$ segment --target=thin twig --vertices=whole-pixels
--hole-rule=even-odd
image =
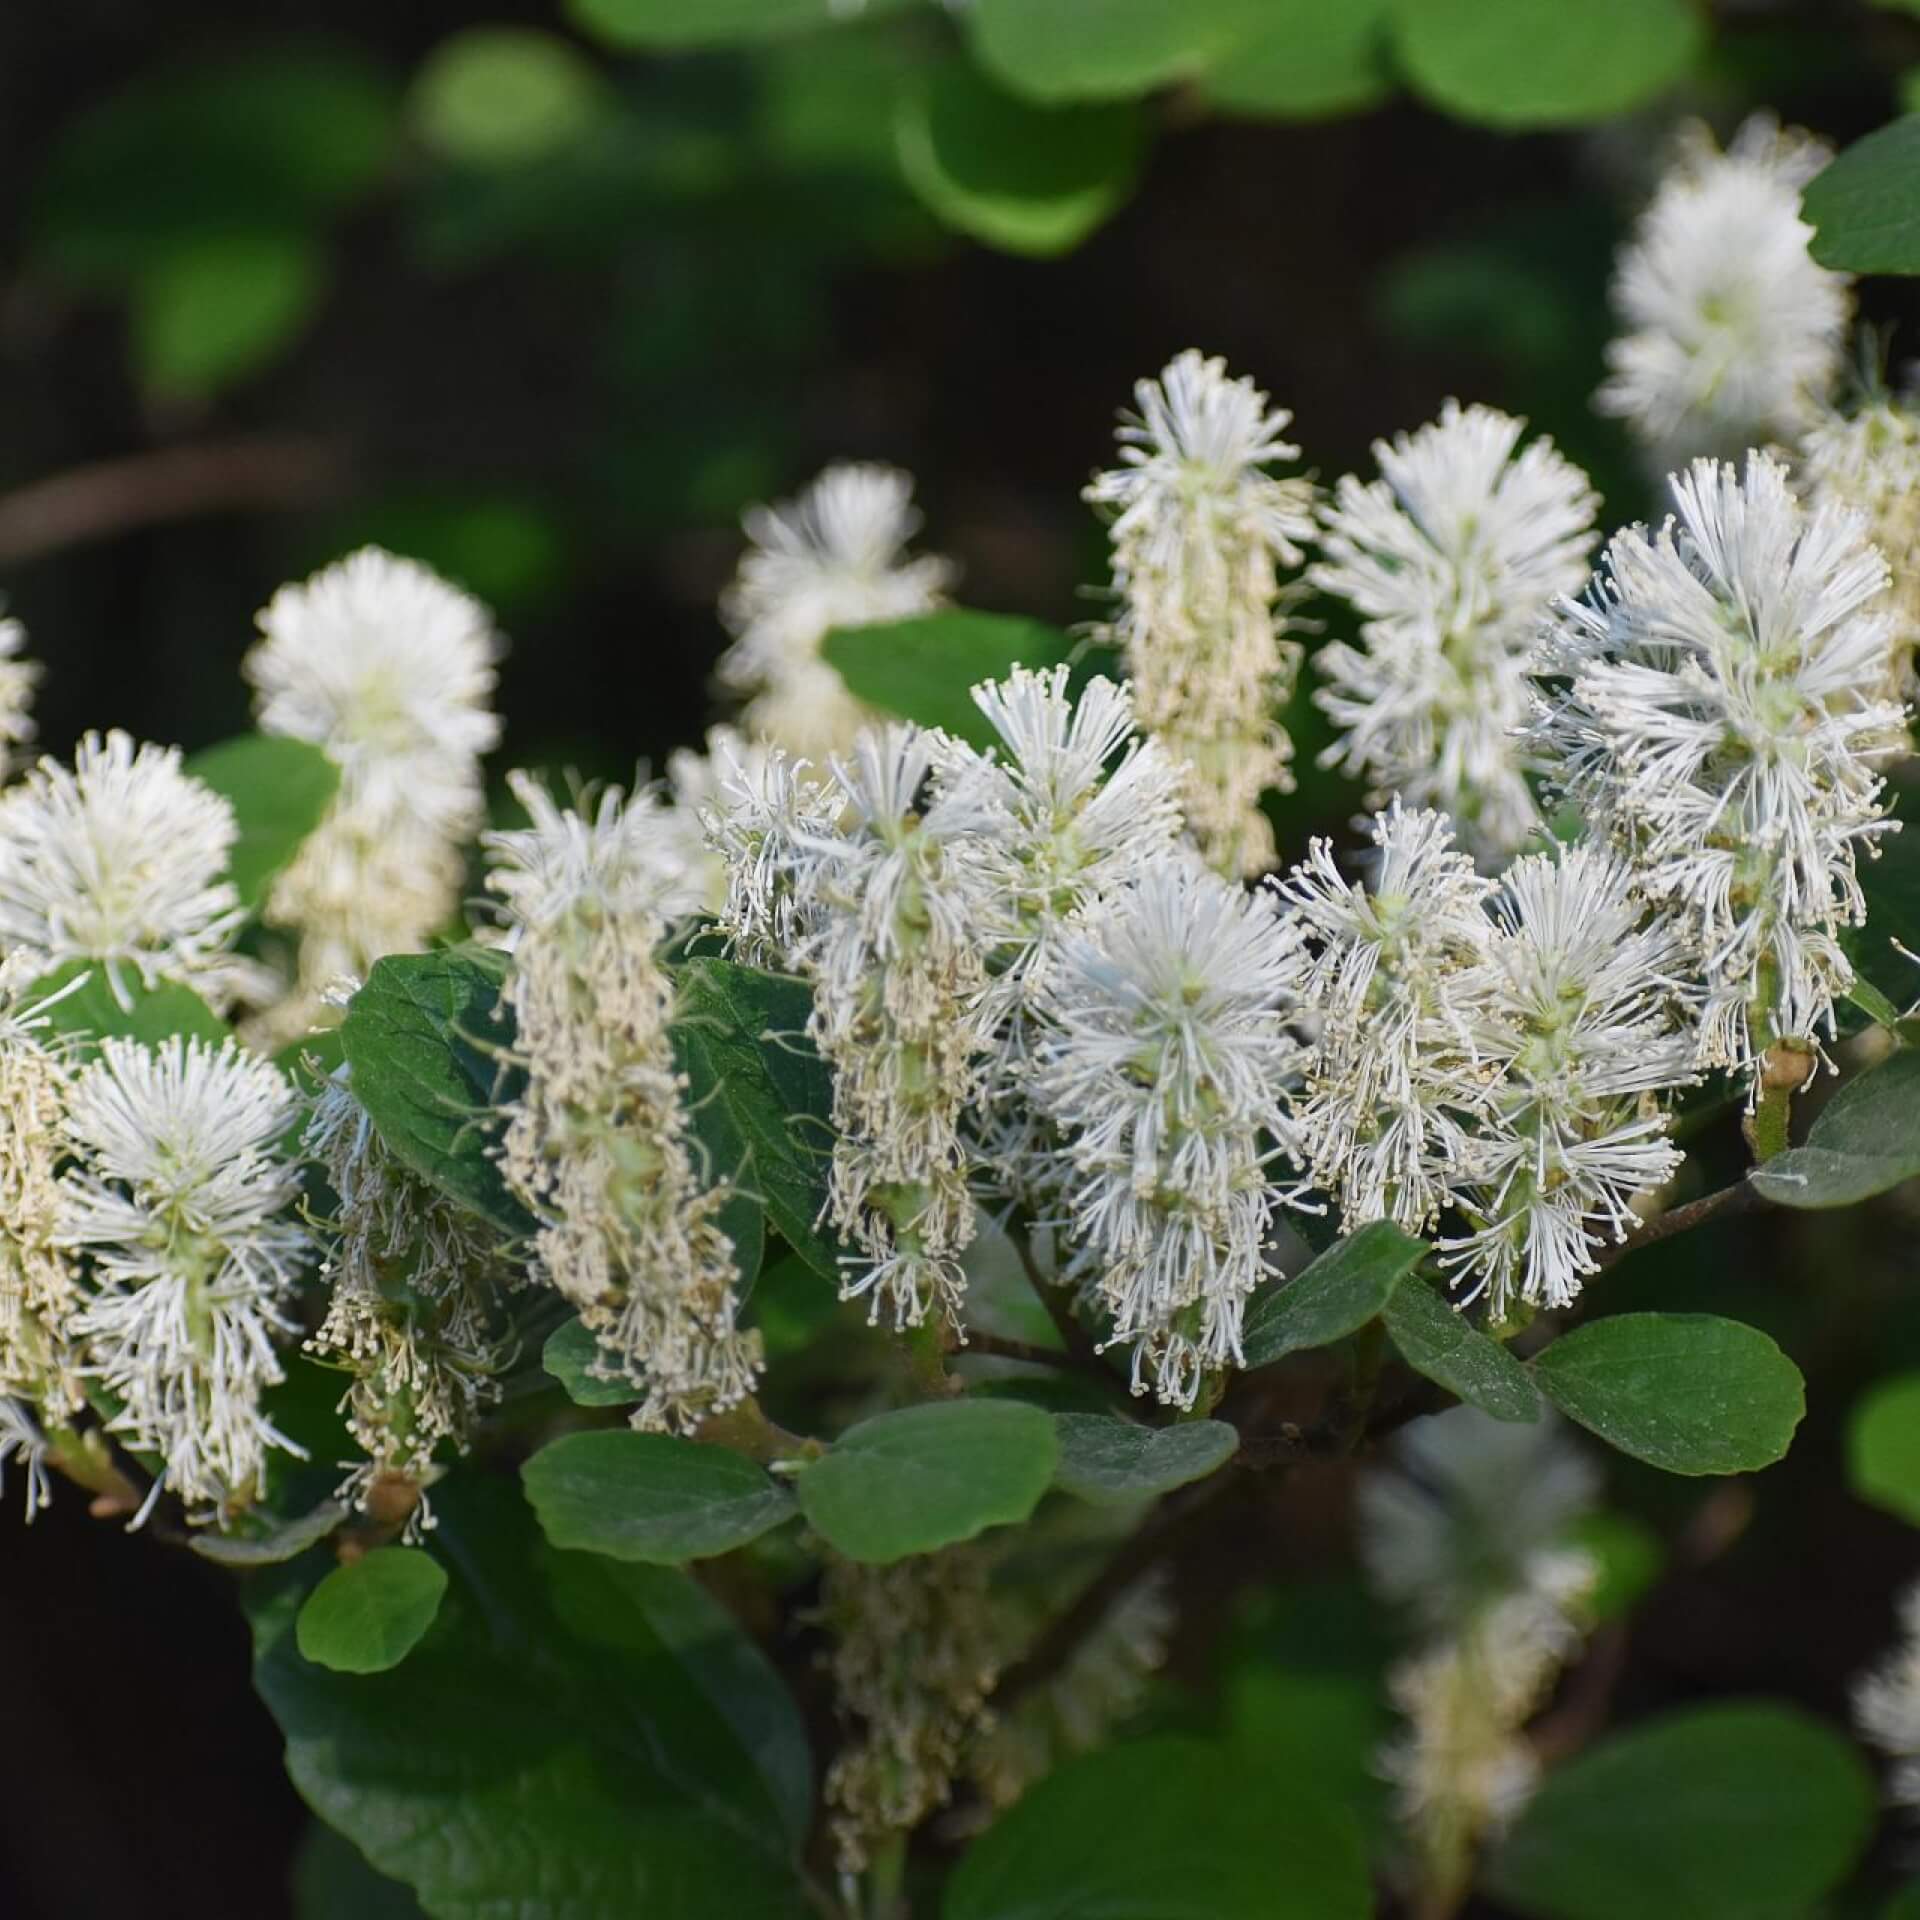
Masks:
[[[958,1350],[960,1356],[980,1355],[1058,1369],[1076,1367],[1078,1363],[1072,1354],[1061,1348],[1045,1347],[968,1328],[964,1347]],[[1112,1375],[1102,1366],[1100,1372],[1111,1383]]]
[[[1764,1195],[1744,1179],[1662,1214],[1642,1226],[1623,1241],[1601,1252],[1598,1264],[1603,1271],[1641,1248],[1687,1231],[1712,1219],[1740,1215],[1767,1203]]]
[[[1090,1373],[1109,1383],[1115,1383],[1116,1377],[1089,1333],[1074,1316],[1061,1291],[1039,1269],[1024,1227],[1009,1224],[1007,1238],[1015,1249],[1030,1286],[1059,1333],[1068,1357],[1078,1370]]]

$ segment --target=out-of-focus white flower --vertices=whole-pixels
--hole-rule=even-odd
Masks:
[[[842,1296],[869,1296],[872,1315],[914,1326],[935,1311],[957,1325],[964,1281],[958,1258],[975,1230],[961,1117],[977,1091],[986,1030],[982,1004],[987,978],[979,928],[984,905],[960,855],[967,838],[992,818],[968,787],[942,788],[935,774],[949,747],[943,736],[891,723],[861,732],[847,758],[833,763],[831,808],[840,825],[791,841],[791,893],[807,931],[792,956],[815,988],[809,1032],[834,1071],[834,1147],[828,1206],[833,1225],[856,1247]]]
[[[1111,517],[1113,588],[1122,605],[1112,635],[1123,650],[1139,721],[1185,770],[1184,802],[1189,824],[1210,864],[1233,877],[1261,873],[1274,863],[1274,838],[1259,804],[1263,791],[1289,788],[1291,744],[1278,716],[1290,696],[1301,649],[1284,635],[1277,569],[1298,565],[1314,530],[1308,481],[1272,477],[1265,468],[1298,455],[1282,435],[1291,417],[1247,379],[1228,379],[1223,362],[1189,350],[1135,389],[1139,413],[1121,416],[1119,468],[1097,475],[1084,496]]]
[[[859,728],[872,717],[821,656],[822,642],[832,630],[918,616],[942,605],[955,573],[950,562],[935,556],[909,557],[906,547],[920,527],[910,475],[882,465],[848,463],[828,467],[793,501],[750,509],[743,522],[750,544],[721,603],[721,617],[735,639],[717,666],[722,684],[752,696],[741,717],[744,729],[799,755],[819,759],[848,747]]]
[[[1305,1062],[1304,1092],[1295,1109],[1296,1136],[1315,1183],[1336,1197],[1347,1229],[1384,1216],[1415,1232],[1431,1226],[1446,1198],[1446,1180],[1464,1161],[1468,1126],[1487,1106],[1490,1074],[1475,1050],[1475,985],[1492,937],[1484,903],[1493,886],[1454,845],[1446,815],[1404,808],[1396,801],[1373,822],[1374,859],[1368,887],[1342,877],[1327,841],[1317,841],[1277,889],[1295,908],[1311,954],[1297,987],[1303,1009],[1318,1018],[1319,1035]]]
[[[703,1182],[669,1033],[674,991],[656,951],[666,930],[661,905],[682,880],[642,815],[637,827],[615,793],[606,795],[591,818],[559,807],[522,775],[514,789],[534,820],[531,828],[484,837],[494,864],[486,882],[504,904],[513,955],[503,997],[514,1013],[526,1086],[512,1104],[500,1160],[507,1183],[539,1221],[535,1249],[546,1281],[571,1302],[645,1398],[632,1418],[637,1427],[683,1429],[736,1404],[751,1391],[760,1367],[760,1338],[737,1327],[735,1250],[717,1218],[727,1191]]]
[[[19,749],[35,738],[35,725],[31,712],[31,699],[44,671],[39,663],[21,658],[27,637],[24,626],[16,619],[0,619],[0,780],[11,772]]]
[[[132,1448],[161,1455],[164,1483],[187,1502],[222,1513],[246,1505],[261,1492],[268,1447],[299,1451],[275,1429],[261,1407],[262,1391],[283,1377],[274,1340],[295,1330],[286,1303],[311,1250],[308,1236],[290,1214],[300,1181],[279,1146],[297,1113],[292,1088],[280,1070],[227,1041],[219,1049],[174,1035],[154,1049],[112,1037],[74,1080],[66,1127],[79,1164],[62,1181],[59,1244],[85,1252],[93,1291],[71,1322],[92,1374],[121,1405],[107,1426]]]
[[[499,1312],[500,1297],[517,1281],[516,1269],[500,1257],[495,1239],[467,1214],[400,1164],[380,1139],[342,1069],[325,1082],[310,1112],[303,1142],[337,1197],[323,1273],[332,1290],[326,1319],[306,1346],[352,1376],[340,1408],[366,1459],[354,1466],[341,1495],[361,1506],[404,1511],[409,1535],[432,1523],[423,1492],[443,1442],[464,1453],[478,1414],[499,1396],[498,1376],[512,1353]]]
[[[1250,895],[1181,858],[1161,860],[1091,912],[1064,939],[1042,995],[1030,1094],[1060,1134],[1058,1184],[1077,1250],[1065,1272],[1112,1321],[1111,1341],[1133,1347],[1133,1390],[1191,1407],[1205,1373],[1241,1363],[1240,1332],[1245,1303],[1266,1271],[1262,1246],[1278,1195],[1265,1170],[1275,1145],[1292,1144],[1286,1085],[1301,1052],[1285,1025],[1301,973],[1297,939],[1270,895]]]
[[[1906,1591],[1898,1608],[1903,1641],[1855,1684],[1853,1695],[1854,1718],[1862,1736],[1886,1753],[1894,1762],[1887,1784],[1888,1799],[1910,1810],[1920,1811],[1920,1585]]]
[[[746,738],[731,726],[717,726],[708,730],[703,750],[675,749],[667,760],[668,803],[662,809],[659,825],[667,846],[685,871],[686,910],[718,916],[725,907],[730,889],[727,854],[712,839],[713,826],[726,808],[728,784],[735,779],[750,781],[764,774],[765,764],[774,749]]]
[[[1815,265],[1807,250],[1812,230],[1800,216],[1800,192],[1832,155],[1824,143],[1797,129],[1783,129],[1768,115],[1748,119],[1723,154],[1703,127],[1693,126],[1618,261],[1612,297],[1625,333],[1608,346],[1610,376],[1595,398],[1599,410],[1623,418],[1663,468],[1699,455],[1738,456],[1751,445],[1798,434],[1830,392],[1839,369],[1851,307],[1849,278]]]
[[[1889,702],[1906,701],[1913,687],[1915,649],[1920,643],[1920,414],[1911,398],[1882,396],[1868,401],[1851,414],[1824,408],[1800,441],[1798,468],[1804,494],[1811,504],[1851,509],[1864,517],[1868,536],[1890,566],[1888,606],[1893,618],[1885,683],[1879,695]]]
[[[291,1038],[307,1028],[336,978],[363,976],[384,953],[417,951],[456,908],[465,873],[461,849],[484,817],[479,760],[498,740],[499,724],[489,705],[502,644],[484,607],[424,566],[370,546],[277,593],[257,618],[262,637],[244,661],[260,729],[319,745],[340,770],[340,788],[328,813],[272,887],[264,917],[300,935],[299,979],[289,1003],[273,1015],[274,1037]]]
[[[1542,701],[1535,737],[1558,785],[1632,862],[1640,895],[1675,914],[1706,985],[1699,1063],[1753,1070],[1775,1040],[1812,1050],[1853,975],[1837,936],[1865,914],[1855,870],[1856,846],[1886,828],[1879,761],[1903,719],[1882,697],[1890,633],[1885,560],[1866,542],[1859,517],[1830,504],[1801,507],[1777,461],[1755,452],[1744,470],[1703,459],[1671,483],[1678,512],[1656,535],[1633,527],[1614,536],[1586,598],[1565,605],[1539,665],[1565,684]]]
[[[244,918],[234,887],[223,877],[238,830],[230,802],[182,769],[179,749],[143,745],[118,730],[81,740],[72,770],[45,758],[0,797],[0,942],[31,955],[31,969],[41,973],[73,959],[98,961],[123,999],[129,971],[148,987],[166,978],[192,985],[224,1007],[245,975],[226,949]],[[17,952],[9,957],[16,970],[28,971]]]
[[[1496,931],[1475,992],[1475,1051],[1499,1076],[1450,1196],[1477,1228],[1470,1236],[1441,1243],[1455,1282],[1489,1294],[1491,1318],[1503,1320],[1514,1297],[1552,1309],[1568,1306],[1597,1265],[1594,1244],[1604,1235],[1618,1242],[1638,1223],[1630,1202],[1673,1177],[1683,1157],[1668,1137],[1670,1119],[1655,1100],[1693,1080],[1694,1035],[1678,990],[1687,959],[1679,932],[1663,915],[1649,919],[1633,892],[1633,871],[1620,855],[1585,842],[1557,854],[1524,857],[1509,868],[1495,902]]]
[[[1314,664],[1329,683],[1314,696],[1344,736],[1321,759],[1367,779],[1375,806],[1394,796],[1450,814],[1463,841],[1489,862],[1516,851],[1540,825],[1517,733],[1529,711],[1528,665],[1551,601],[1578,589],[1586,574],[1596,500],[1583,474],[1543,439],[1514,456],[1525,422],[1488,408],[1447,402],[1438,422],[1374,447],[1381,477],[1369,484],[1347,475],[1321,513],[1324,561],[1310,571],[1315,585],[1348,601],[1363,618],[1358,646],[1336,643],[1319,650]]]

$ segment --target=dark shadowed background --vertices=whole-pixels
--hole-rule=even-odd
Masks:
[[[1022,260],[954,238],[915,199],[894,168],[887,82],[896,37],[950,32],[936,15],[745,54],[623,59],[574,36],[548,9],[197,1],[75,0],[0,13],[0,585],[48,670],[39,705],[44,745],[59,754],[92,725],[200,747],[246,724],[239,662],[273,586],[368,538],[419,555],[492,602],[508,635],[502,755],[624,775],[723,717],[708,686],[741,506],[790,491],[833,457],[886,458],[919,475],[928,546],[958,560],[969,604],[1075,622],[1102,567],[1100,534],[1076,498],[1135,379],[1190,344],[1221,353],[1292,408],[1306,463],[1329,479],[1454,394],[1524,412],[1591,468],[1616,521],[1653,505],[1617,433],[1585,409],[1599,373],[1610,250],[1647,181],[1669,114],[1582,134],[1498,137],[1401,102],[1320,124],[1231,123],[1167,95],[1136,196],[1075,252]],[[0,1917],[34,1920],[279,1916],[303,1817],[247,1680],[245,1638],[226,1574],[89,1520],[71,1495],[25,1533],[11,1497],[0,1520]],[[1840,1497],[1836,1431],[1816,1425],[1764,1483],[1740,1540],[1669,1583],[1637,1627],[1614,1707],[1763,1687],[1837,1710],[1846,1680],[1888,1637],[1887,1595],[1917,1558],[1908,1531]],[[1902,1346],[1920,1361],[1920,1318],[1823,1293],[1779,1255],[1793,1221],[1721,1226],[1635,1263],[1609,1304],[1729,1309],[1783,1337],[1831,1411]],[[1689,102],[1725,125],[1758,100],[1841,140],[1885,120],[1898,73],[1920,60],[1920,20],[1837,6],[1730,11]],[[592,77],[542,136],[509,150],[435,120],[420,78],[451,35],[509,23],[558,33]],[[1326,1486],[1287,1525],[1249,1529],[1249,1560],[1287,1570],[1339,1557]],[[1185,1668],[1203,1669],[1225,1569],[1194,1568]],[[1617,1483],[1669,1526],[1698,1493],[1618,1464]],[[1341,822],[1351,797],[1321,780],[1290,805],[1289,833]],[[1917,315],[1897,282],[1866,297],[1904,359]],[[1904,1242],[1858,1263],[1856,1290],[1897,1288]]]

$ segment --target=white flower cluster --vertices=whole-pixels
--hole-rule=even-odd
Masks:
[[[1282,435],[1291,419],[1248,379],[1229,379],[1223,362],[1189,350],[1136,388],[1137,414],[1123,415],[1119,435],[1121,466],[1096,476],[1084,497],[1111,516],[1113,588],[1122,605],[1111,635],[1123,653],[1141,727],[1160,739],[1185,773],[1184,803],[1190,828],[1210,864],[1233,878],[1261,873],[1273,864],[1276,845],[1259,800],[1264,791],[1289,789],[1291,744],[1278,716],[1290,696],[1301,651],[1285,636],[1278,570],[1299,565],[1314,531],[1311,485],[1302,478],[1275,479],[1266,469],[1299,453]]]
[[[262,636],[244,664],[261,730],[318,745],[339,769],[340,787],[325,819],[274,883],[265,918],[299,935],[298,978],[286,1002],[272,1011],[262,1037],[279,1043],[310,1027],[336,979],[363,976],[383,954],[417,951],[455,912],[465,871],[462,849],[484,817],[479,759],[498,739],[498,722],[489,706],[501,644],[483,607],[418,563],[368,547],[275,594],[257,619]]]
[[[1892,617],[1884,597],[1888,568],[1855,515],[1826,502],[1803,508],[1776,460],[1754,452],[1742,472],[1712,460],[1697,461],[1671,484],[1678,515],[1655,533],[1631,527],[1612,538],[1588,595],[1563,607],[1541,663],[1561,684],[1541,704],[1533,735],[1558,787],[1579,806],[1589,828],[1629,859],[1639,897],[1677,917],[1705,991],[1698,1062],[1754,1073],[1775,1041],[1813,1051],[1853,973],[1838,936],[1865,917],[1855,853],[1887,825],[1878,763],[1901,732],[1902,709],[1883,698]]]
[[[516,1020],[515,1054],[526,1072],[526,1087],[512,1099],[500,1163],[508,1184],[539,1222],[535,1247],[541,1273],[572,1305],[643,1397],[633,1423],[648,1428],[687,1428],[745,1398],[760,1369],[760,1340],[737,1326],[735,1249],[717,1219],[728,1195],[704,1180],[668,1032],[674,991],[657,953],[666,928],[663,906],[682,882],[677,862],[657,859],[649,812],[608,791],[591,816],[558,807],[538,783],[516,774],[512,788],[532,819],[528,828],[488,834],[489,886],[502,901],[513,955],[503,995]]]
[[[942,605],[955,573],[950,563],[936,556],[910,557],[906,549],[920,526],[909,475],[884,466],[852,463],[828,467],[796,500],[750,510],[744,521],[750,544],[721,603],[722,619],[735,638],[717,668],[723,685],[750,696],[740,720],[747,733],[816,760],[846,748],[871,714],[847,690],[836,670],[822,658],[821,645],[830,631],[921,615]]]
[[[1920,1811],[1920,1585],[1909,1589],[1898,1604],[1903,1641],[1855,1684],[1853,1696],[1854,1719],[1862,1735],[1894,1761],[1887,1783],[1887,1798],[1911,1811]]]
[[[298,1113],[293,1088],[279,1069],[227,1042],[218,1048],[173,1036],[154,1049],[111,1037],[73,1079],[64,1128],[74,1164],[61,1181],[56,1245],[85,1255],[90,1291],[68,1322],[88,1375],[118,1404],[106,1427],[135,1451],[157,1454],[165,1465],[148,1504],[167,1486],[191,1507],[220,1514],[246,1506],[262,1492],[268,1448],[294,1449],[261,1407],[263,1390],[283,1378],[274,1342],[295,1330],[288,1303],[311,1250],[307,1232],[291,1217],[300,1179],[281,1146]]]
[[[1424,1631],[1421,1647],[1388,1675],[1389,1694],[1408,1725],[1380,1756],[1410,1842],[1413,1880],[1437,1911],[1451,1910],[1471,1877],[1476,1849],[1524,1806],[1538,1779],[1540,1763],[1522,1731],[1584,1639],[1586,1607],[1600,1575],[1592,1556],[1567,1544],[1569,1530],[1593,1501],[1597,1477],[1550,1420],[1518,1426],[1464,1407],[1418,1422],[1400,1437],[1394,1467],[1367,1476],[1359,1494],[1363,1554],[1382,1597],[1411,1612]]]
[[[17,751],[35,737],[35,726],[31,711],[32,698],[43,672],[40,664],[21,657],[27,638],[24,626],[16,619],[0,619],[0,780],[11,772]]]
[[[1594,399],[1599,410],[1622,418],[1662,468],[1701,454],[1730,457],[1804,429],[1836,379],[1851,309],[1848,278],[1815,265],[1807,249],[1812,230],[1800,216],[1800,191],[1831,157],[1830,149],[1809,135],[1758,114],[1744,125],[1723,153],[1703,127],[1693,127],[1618,261],[1612,297],[1626,332],[1609,346],[1610,376]]]
[[[1347,601],[1362,618],[1358,645],[1337,642],[1319,649],[1313,664],[1327,684],[1314,696],[1343,735],[1321,758],[1367,780],[1376,806],[1392,795],[1451,814],[1462,840],[1485,862],[1515,853],[1541,826],[1518,734],[1531,704],[1530,662],[1547,608],[1584,582],[1597,502],[1583,474],[1542,439],[1515,455],[1525,423],[1489,408],[1447,402],[1439,421],[1374,448],[1380,479],[1341,478],[1333,502],[1321,506],[1323,560],[1309,572],[1314,585]]]

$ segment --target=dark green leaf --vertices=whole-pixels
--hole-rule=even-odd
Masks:
[[[473,26],[454,33],[434,48],[416,74],[409,98],[409,117],[422,143],[452,160],[475,166],[520,165],[571,143],[587,131],[605,104],[602,78],[583,52],[559,36],[531,27]]]
[[[247,733],[197,753],[186,760],[184,769],[226,797],[233,806],[240,831],[227,870],[244,906],[258,908],[272,880],[289,862],[326,813],[338,789],[339,772],[321,749],[305,741]]]
[[[579,1406],[608,1406],[631,1405],[641,1397],[641,1391],[619,1374],[617,1368],[607,1362],[607,1371],[612,1377],[603,1377],[592,1370],[602,1351],[593,1333],[575,1316],[562,1323],[547,1339],[541,1356],[544,1370],[562,1383],[570,1399]]]
[[[1805,188],[1802,211],[1816,231],[1809,245],[1813,258],[1825,267],[1856,273],[1920,274],[1920,114],[1909,113],[1850,145]]]
[[[1132,191],[1145,139],[1145,123],[1132,105],[1035,106],[996,88],[969,60],[955,58],[927,68],[900,96],[896,124],[900,162],[906,178],[930,209],[947,224],[994,247],[1044,257],[1071,249],[1122,205]]]
[[[838,1280],[837,1245],[815,1225],[823,1208],[829,1163],[831,1076],[805,1033],[813,1002],[805,982],[702,956],[676,968],[677,995],[673,1039],[677,1058],[688,1075],[693,1126],[707,1154],[709,1178],[729,1183],[764,1209],[781,1235],[818,1271]],[[757,1257],[742,1271],[749,1280],[758,1263]],[[722,1221],[737,1228],[737,1215]]]
[[[1196,78],[1266,25],[1270,0],[977,0],[966,12],[975,51],[995,76],[1012,89],[1038,101],[1128,99],[1166,83]]]
[[[273,1530],[253,1535],[197,1533],[190,1537],[188,1546],[205,1559],[240,1569],[279,1564],[293,1559],[334,1532],[348,1518],[348,1510],[339,1500],[328,1500]]]
[[[1662,95],[1686,74],[1704,43],[1703,22],[1691,0],[1558,0],[1550,7],[1533,0],[1393,0],[1393,22],[1400,67],[1412,87],[1430,102],[1460,117],[1509,130],[1585,123],[1627,112]]]
[[[167,981],[147,989],[129,967],[118,967],[120,994],[116,994],[109,964],[80,960],[65,963],[30,986],[22,997],[27,1004],[46,1003],[47,1028],[56,1033],[72,1033],[96,1040],[119,1036],[153,1047],[175,1033],[217,1045],[228,1037],[230,1029],[193,990]]]
[[[1788,1150],[1751,1169],[1747,1178],[1766,1198],[1774,1203],[1807,1210],[1847,1206],[1920,1176],[1920,1050],[1900,1050],[1843,1085],[1817,1117],[1803,1145]]]
[[[1156,1429],[1132,1421],[1098,1414],[1060,1413],[1053,1416],[1059,1455],[1054,1484],[1079,1498],[1096,1502],[1127,1502],[1163,1493],[1207,1476],[1231,1458],[1240,1443],[1236,1429],[1220,1421],[1196,1420]]]
[[[805,1920],[810,1912],[793,1862],[812,1799],[804,1735],[789,1695],[725,1611],[681,1572],[553,1551],[510,1486],[453,1476],[435,1489],[436,1545],[455,1575],[438,1627],[402,1666],[382,1675],[339,1677],[298,1656],[292,1624],[300,1587],[268,1577],[251,1591],[258,1686],[286,1735],[288,1767],[297,1790],[381,1872],[412,1887],[434,1920],[493,1920],[510,1911],[566,1920],[635,1920],[635,1915],[671,1915],[677,1920]]]
[[[327,257],[319,243],[297,231],[213,236],[184,245],[140,273],[132,288],[130,347],[135,374],[144,390],[162,400],[201,399],[266,368],[290,346],[317,308],[327,276]]]
[[[671,48],[728,45],[817,29],[844,17],[845,9],[833,0],[565,0],[568,13],[581,28],[620,48]],[[862,15],[871,16],[917,4],[919,0],[863,0]]]
[[[297,1644],[303,1659],[338,1672],[357,1674],[381,1673],[398,1665],[432,1627],[447,1588],[447,1574],[429,1554],[408,1546],[379,1547],[331,1571],[309,1594],[297,1617]]]
[[[1880,1912],[1877,1920],[1920,1920],[1920,1881],[1913,1881],[1896,1894]]]
[[[1688,1920],[1748,1920],[1804,1915],[1848,1873],[1870,1834],[1875,1816],[1873,1785],[1862,1762],[1843,1735],[1795,1710],[1768,1702],[1742,1702],[1675,1713],[1612,1737],[1553,1771],[1520,1816],[1494,1863],[1492,1883],[1500,1899],[1544,1920],[1646,1920],[1652,1914],[1686,1915]]]
[[[510,1234],[530,1233],[532,1220],[506,1190],[492,1155],[500,1128],[499,1105],[514,1089],[502,1055],[514,1037],[510,1017],[498,998],[503,963],[498,956],[472,947],[431,954],[389,956],[376,962],[365,986],[353,997],[340,1033],[355,1092],[387,1147],[413,1172]]]
[[[826,639],[822,652],[858,698],[881,711],[944,730],[980,748],[994,745],[995,734],[971,699],[973,686],[1004,677],[1015,664],[1041,669],[1065,662],[1072,650],[1071,638],[1058,630],[1021,618],[956,609],[907,620],[834,631]]]
[[[779,1525],[796,1510],[790,1492],[758,1465],[725,1448],[665,1434],[613,1431],[567,1435],[539,1450],[521,1470],[528,1497],[549,1540],[557,1547],[585,1550],[628,1561],[675,1564],[727,1553]]]
[[[1351,1818],[1247,1765],[1243,1754],[1199,1739],[1164,1737],[1130,1743],[1074,1761],[1036,1786],[963,1855],[946,1888],[941,1920],[1362,1920],[1374,1910],[1359,1833]]]
[[[1694,1475],[1758,1471],[1783,1457],[1805,1409],[1803,1381],[1796,1367],[1765,1334],[1740,1322],[1708,1315],[1621,1314],[1575,1329],[1546,1347],[1532,1363],[1536,1383],[1557,1408],[1620,1450],[1668,1472]]]
[[[1848,1472],[1850,1485],[1856,1496],[1920,1526],[1920,1371],[1883,1380],[1859,1399],[1852,1408],[1848,1436]]]
[[[837,1550],[850,1559],[881,1565],[972,1538],[990,1526],[1021,1522],[1030,1515],[1054,1477],[1058,1454],[1052,1419],[1037,1408],[1009,1400],[950,1400],[883,1414],[855,1426],[797,1476],[799,1502],[810,1524]]]
[[[293,1920],[425,1920],[409,1889],[377,1873],[352,1844],[321,1821],[312,1822],[296,1856],[292,1874]]]
[[[1229,114],[1306,119],[1358,111],[1383,101],[1394,88],[1386,34],[1392,0],[1269,0],[1258,34],[1231,47],[1206,72],[1203,88],[1210,105]]]
[[[1248,1369],[1267,1365],[1294,1351],[1328,1345],[1350,1334],[1381,1312],[1402,1279],[1416,1267],[1427,1250],[1424,1242],[1386,1221],[1375,1221],[1335,1243],[1293,1279],[1266,1286],[1256,1296],[1245,1317],[1242,1345]]]
[[[1506,1421],[1529,1422],[1538,1418],[1540,1399],[1524,1367],[1499,1343],[1478,1330],[1434,1289],[1423,1282],[1409,1281],[1395,1288],[1384,1309],[1385,1324],[1397,1350],[1416,1371],[1493,1416]]]

